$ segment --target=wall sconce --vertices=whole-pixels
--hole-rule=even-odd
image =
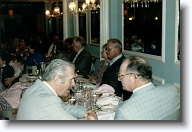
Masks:
[[[77,13],[78,11],[77,12],[77,7],[75,3],[76,2],[70,2],[69,5],[69,11],[73,14]]]
[[[62,16],[62,14],[64,13],[60,12],[60,7],[58,5],[58,1],[56,1],[56,5],[52,11],[52,15],[50,11],[51,10],[47,10],[46,9],[45,14],[47,18],[56,17]]]
[[[85,1],[82,5],[82,7],[77,10],[77,6],[75,2],[70,2],[69,5],[69,10],[72,14],[79,13],[77,12],[82,13],[86,13],[88,11],[92,10],[96,10],[100,8],[100,5],[98,4],[96,4],[96,0],[85,0]]]

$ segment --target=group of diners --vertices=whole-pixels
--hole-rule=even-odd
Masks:
[[[98,119],[95,111],[76,105],[69,105],[62,101],[60,97],[70,95],[70,88],[75,86],[75,79],[78,75],[82,75],[84,78],[88,79],[97,85],[107,84],[113,87],[115,91],[115,95],[123,98],[123,103],[119,104],[116,109],[114,120],[180,120],[180,91],[171,84],[167,84],[155,86],[152,81],[152,67],[143,57],[135,56],[125,57],[122,52],[122,44],[118,39],[114,38],[109,39],[103,46],[101,54],[104,59],[100,62],[99,66],[94,75],[89,76],[92,62],[92,55],[86,48],[86,41],[80,36],[76,36],[70,40],[72,49],[65,53],[61,51],[57,43],[58,38],[56,37],[48,49],[47,57],[49,62],[42,76],[42,79],[37,79],[34,84],[27,89],[22,96],[17,115],[17,120],[78,120],[76,119],[94,120]],[[47,60],[42,54],[42,59],[32,61],[36,64]],[[5,65],[10,65],[7,60],[1,67]],[[33,47],[33,45],[29,45],[29,52]],[[25,59],[23,65],[25,65],[29,56]],[[4,60],[3,56],[0,56],[2,63]],[[10,87],[5,78],[5,83]],[[34,52],[40,54],[42,52]],[[1,81],[3,83],[2,78]]]

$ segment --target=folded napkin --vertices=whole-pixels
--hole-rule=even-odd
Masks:
[[[119,101],[119,99],[113,96],[104,96],[97,99],[99,100],[95,103],[99,106],[110,105],[118,105]]]
[[[104,95],[113,95],[115,92],[114,88],[109,85],[105,84],[102,85],[97,89],[92,92],[104,93],[102,94]]]
[[[20,99],[22,92],[22,90],[26,88],[27,87],[23,87],[21,84],[21,82],[18,82],[14,84],[8,89],[7,89],[0,93],[0,97],[1,95],[7,102],[8,103],[9,103],[12,108],[18,108],[18,107],[20,103]]]

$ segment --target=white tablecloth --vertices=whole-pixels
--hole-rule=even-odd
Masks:
[[[99,120],[114,120],[115,112],[109,112],[103,111],[100,111],[96,112],[98,119]]]

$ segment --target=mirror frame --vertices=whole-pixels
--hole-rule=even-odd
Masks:
[[[161,61],[165,63],[165,28],[166,24],[165,26],[166,18],[166,1],[162,0],[162,40],[161,44],[162,48],[161,51],[161,56],[154,55],[150,54],[142,53],[132,51],[124,50],[124,21],[122,21],[122,45],[123,43],[122,48],[123,48],[122,50],[124,54],[132,55],[136,55],[141,56],[152,59]],[[124,20],[124,2],[122,2],[122,17]]]

